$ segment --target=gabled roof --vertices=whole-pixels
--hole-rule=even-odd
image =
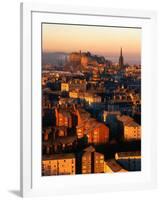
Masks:
[[[122,170],[123,168],[117,163],[115,159],[111,159],[106,161],[106,166],[107,164],[109,168],[114,172],[118,172]]]
[[[95,148],[91,145],[90,146],[84,149],[83,151],[88,152],[95,152]]]

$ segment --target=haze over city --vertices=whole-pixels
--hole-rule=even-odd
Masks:
[[[118,57],[120,53],[120,47],[122,47],[124,55],[125,63],[132,64],[141,64],[141,29],[137,28],[127,28],[111,27],[89,26],[53,24],[42,24],[42,49],[44,53],[53,52],[61,52],[68,53],[81,51],[84,52],[90,51],[94,54],[103,56],[113,62],[118,62]]]

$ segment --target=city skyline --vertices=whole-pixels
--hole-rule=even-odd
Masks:
[[[141,171],[141,161],[142,157],[141,152],[141,143],[142,139],[141,132],[141,67],[140,63],[141,53],[141,29],[135,29],[107,27],[59,25],[52,24],[48,25],[43,25],[42,40],[42,120],[42,176],[76,175],[81,174],[106,173],[125,173],[135,171]],[[112,57],[116,56],[115,63],[110,62]],[[56,52],[54,53],[43,53],[46,51]],[[62,52],[68,52],[66,55]],[[106,58],[106,51],[108,55]]]
[[[47,24],[42,24],[42,53],[63,52],[65,53],[78,52],[80,51],[85,52],[89,51],[97,55],[103,56],[107,59],[111,60],[113,62],[118,62],[118,57],[120,53],[120,48],[122,47],[125,60],[125,63],[132,64],[141,64],[141,29],[135,28],[127,28],[111,27],[89,26],[77,25]]]

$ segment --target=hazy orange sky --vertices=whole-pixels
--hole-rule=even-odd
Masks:
[[[123,49],[123,54],[125,62],[126,63],[140,64],[141,56],[141,29],[133,28],[128,28],[108,27],[86,26],[75,25],[47,24],[42,24],[42,44],[43,52],[59,52],[59,51],[68,53],[75,51],[89,51],[93,54],[102,55],[115,62],[118,62],[118,58],[120,51],[120,47],[124,48]]]

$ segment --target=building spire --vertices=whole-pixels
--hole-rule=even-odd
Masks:
[[[120,52],[120,56],[122,56],[122,48],[121,46]]]
[[[123,69],[124,65],[124,61],[122,53],[122,48],[121,46],[120,51],[119,64],[120,69]]]

